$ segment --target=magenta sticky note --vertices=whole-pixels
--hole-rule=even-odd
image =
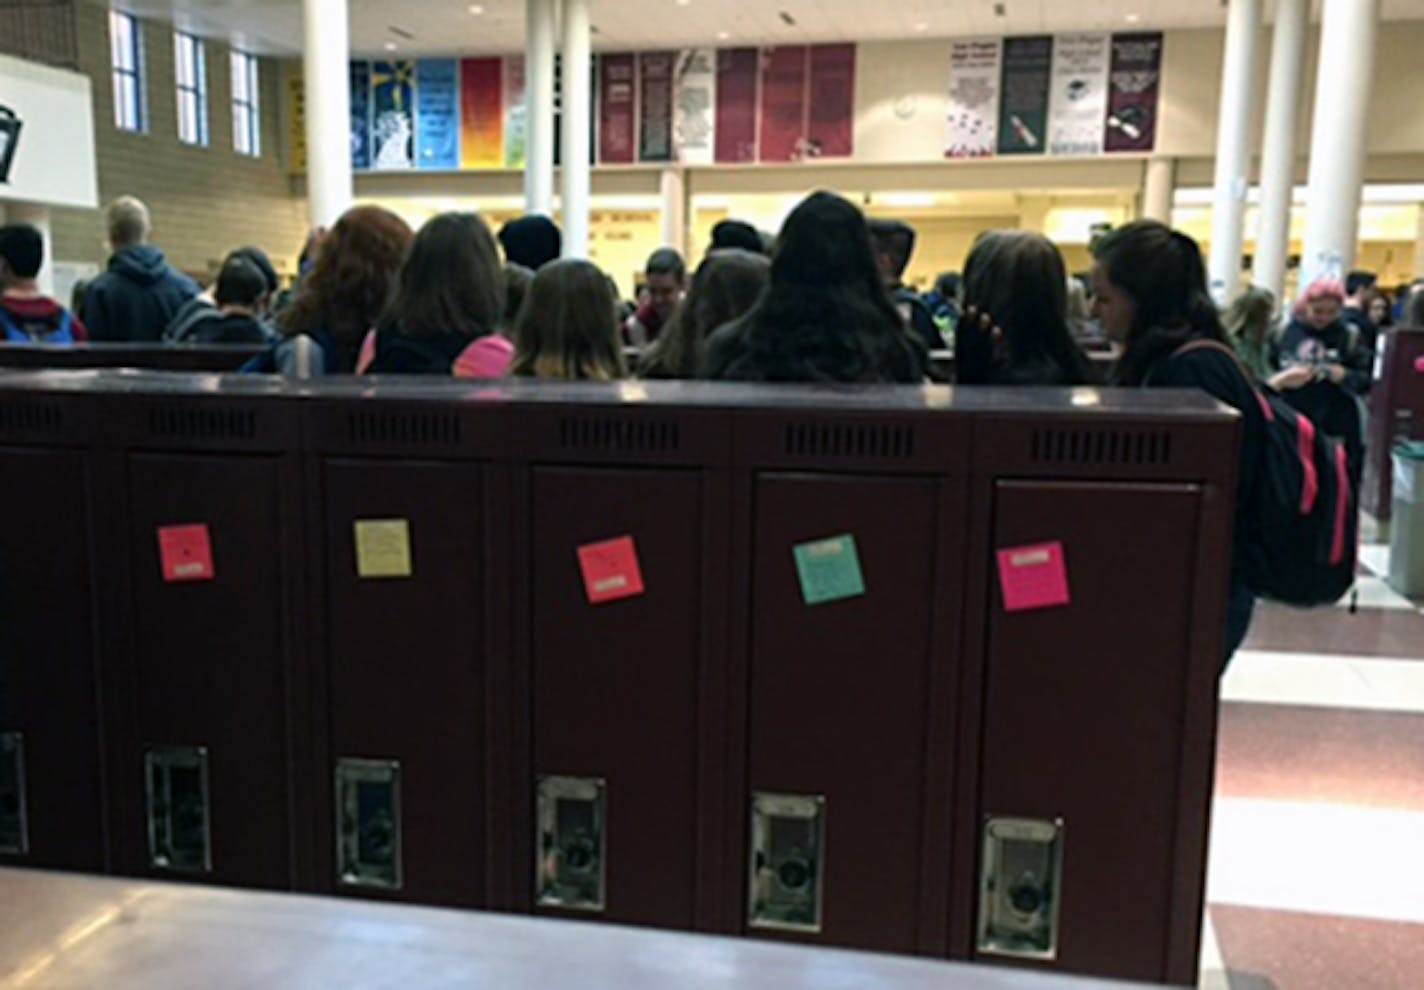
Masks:
[[[158,531],[158,537],[163,577],[167,583],[211,581],[215,579],[215,573],[209,528],[206,524],[161,527]]]
[[[1006,611],[1011,613],[1065,606],[1071,602],[1063,543],[1056,542],[998,550],[999,577]]]
[[[1414,366],[1415,371],[1421,374],[1424,374],[1424,356],[1421,356],[1416,359]]]

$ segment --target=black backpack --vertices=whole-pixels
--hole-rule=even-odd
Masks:
[[[1270,389],[1256,384],[1231,348],[1217,341],[1198,340],[1181,347],[1174,356],[1209,347],[1232,355],[1256,398],[1263,421],[1262,442],[1254,488],[1242,502],[1244,517],[1237,522],[1246,537],[1238,544],[1246,558],[1239,562],[1249,589],[1258,596],[1295,606],[1307,607],[1333,604],[1341,599],[1355,584],[1358,548],[1358,481],[1342,441],[1323,432],[1317,424]]]

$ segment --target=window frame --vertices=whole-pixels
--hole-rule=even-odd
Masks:
[[[257,56],[234,48],[230,54],[232,82],[233,147],[236,154],[259,159],[262,153],[260,82],[260,61]]]
[[[111,75],[114,97],[114,122],[116,129],[129,133],[148,134],[150,125],[146,82],[146,56],[144,42],[143,22],[133,15],[117,10],[111,10],[109,19],[111,66]]]
[[[186,146],[206,148],[211,146],[206,53],[206,44],[202,38],[187,32],[174,30],[175,82],[175,98],[179,141]]]

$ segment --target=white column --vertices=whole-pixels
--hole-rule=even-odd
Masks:
[[[587,259],[589,250],[591,177],[590,153],[592,100],[591,64],[591,26],[589,0],[563,0],[562,157],[562,190],[563,252],[565,257]]]
[[[1305,248],[1302,257],[1301,285],[1305,287],[1321,276],[1342,278],[1354,262],[1366,151],[1365,146],[1379,12],[1379,0],[1326,0],[1323,15],[1311,152]]]
[[[40,291],[48,295],[53,295],[54,287],[53,254],[53,240],[50,208],[46,206],[16,202],[11,202],[0,219],[7,223],[18,224],[27,224],[37,229],[43,237],[43,259],[37,282]]]
[[[1253,275],[1253,283],[1274,293],[1278,302],[1282,302],[1288,262],[1291,210],[1295,177],[1297,131],[1309,9],[1308,0],[1278,0],[1273,37],[1269,87],[1262,159],[1260,215]]]
[[[689,205],[685,172],[670,168],[661,171],[660,184],[662,219],[662,243],[677,250],[685,257],[689,256],[687,240]]]
[[[307,151],[307,190],[310,225],[329,227],[349,208],[354,196],[351,159],[348,0],[303,0],[305,33],[303,50]]]
[[[1219,305],[1225,305],[1238,293],[1244,240],[1244,224],[1251,155],[1251,129],[1262,17],[1262,0],[1231,0],[1229,8],[1218,128],[1209,273],[1212,295]]]
[[[556,15],[555,0],[526,0],[526,48],[525,69],[527,124],[527,149],[525,179],[526,208],[529,213],[553,215],[554,183],[554,90]]]
[[[1142,217],[1170,225],[1176,188],[1176,163],[1173,158],[1150,158],[1146,164],[1142,211]]]

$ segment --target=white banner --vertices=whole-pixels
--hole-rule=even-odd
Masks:
[[[90,80],[86,76],[0,55],[0,202],[15,200],[48,206],[93,208],[98,205],[93,106]]]
[[[949,158],[970,158],[991,156],[996,152],[1002,54],[1002,38],[977,38],[951,41],[950,57],[949,105],[945,154]]]
[[[715,163],[715,138],[717,71],[717,52],[711,48],[679,51],[675,72],[674,117],[674,146],[676,160],[689,165],[711,165]]]
[[[1111,49],[1110,35],[1105,34],[1067,34],[1056,36],[1054,45],[1048,135],[1048,154],[1094,156],[1104,152],[1104,123],[1107,113]]]

